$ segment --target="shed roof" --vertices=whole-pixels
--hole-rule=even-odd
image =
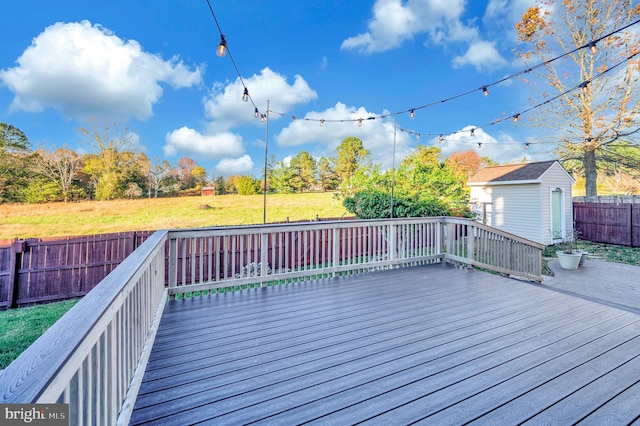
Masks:
[[[500,183],[524,181],[529,182],[539,181],[542,177],[557,161],[552,160],[550,161],[489,167],[483,169],[469,179],[467,183],[471,184],[488,183],[486,184],[496,183]],[[568,172],[567,175],[571,178]],[[561,168],[562,166],[558,163]]]

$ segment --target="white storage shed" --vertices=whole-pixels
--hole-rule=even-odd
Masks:
[[[541,162],[509,165],[484,168],[468,180],[467,184],[470,188],[472,210],[478,213],[483,223],[528,239],[547,245],[557,242],[564,238],[573,228],[572,189],[575,180],[557,160]]]

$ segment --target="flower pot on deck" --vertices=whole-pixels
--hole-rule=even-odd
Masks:
[[[561,251],[557,251],[556,254],[560,265],[563,269],[570,270],[576,270],[578,267],[582,258],[582,253],[577,251],[572,252],[568,253]]]

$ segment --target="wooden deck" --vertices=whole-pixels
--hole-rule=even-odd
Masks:
[[[533,424],[629,424],[640,419],[640,315],[560,293],[547,288],[476,271],[438,264],[368,273],[360,275],[167,302],[131,420],[131,424],[242,424],[255,423],[292,425],[306,422],[343,425],[356,423],[389,424],[459,424],[473,421],[503,425],[529,421]]]

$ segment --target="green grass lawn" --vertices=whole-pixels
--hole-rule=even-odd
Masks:
[[[0,369],[4,369],[53,324],[73,306],[77,303],[77,300],[71,300],[42,305],[40,305],[15,309],[0,311]]]

